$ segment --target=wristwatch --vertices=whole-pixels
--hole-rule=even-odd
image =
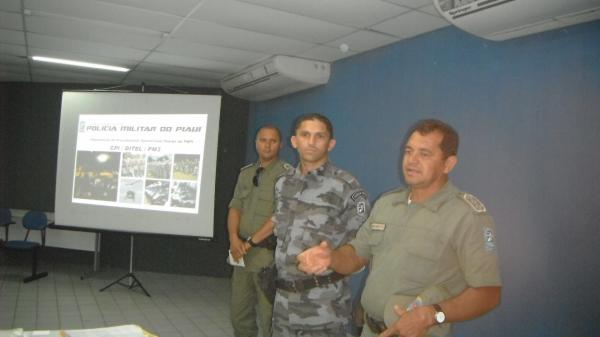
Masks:
[[[439,304],[433,304],[433,307],[435,311],[436,311],[434,315],[434,319],[437,324],[441,324],[445,322],[446,318],[446,316],[441,307]]]
[[[248,236],[250,237],[246,238],[245,242],[246,242],[250,244],[250,246],[255,247],[257,246],[257,244],[253,242],[252,237],[253,236]]]

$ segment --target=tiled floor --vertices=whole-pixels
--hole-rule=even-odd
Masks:
[[[233,335],[229,319],[229,307],[230,285],[229,279],[195,276],[166,274],[149,272],[135,272],[136,276],[151,295],[149,298],[138,288],[130,290],[126,287],[115,285],[102,292],[98,291],[127,272],[122,270],[99,272],[81,281],[80,277],[86,268],[82,266],[55,266],[43,266],[50,272],[48,277],[26,284],[22,283],[22,277],[28,275],[29,269],[12,266],[0,266],[0,329],[22,328],[26,330],[46,330],[91,328],[129,324],[136,324],[161,337],[220,337]]]

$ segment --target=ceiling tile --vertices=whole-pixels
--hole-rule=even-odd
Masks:
[[[4,43],[25,45],[25,36],[23,32],[22,31],[12,30],[0,29],[0,41]]]
[[[214,80],[219,80],[225,75],[221,72],[215,72],[203,70],[195,68],[176,66],[171,65],[167,69],[163,64],[159,64],[147,62],[142,62],[136,69],[136,71],[156,73],[159,74],[168,74],[180,77],[203,78]]]
[[[201,20],[214,22],[226,26],[240,28],[262,33],[274,35],[315,43],[323,43],[350,33],[353,29],[349,27],[339,25],[303,16],[232,0],[206,0],[200,10],[195,13],[193,17]]]
[[[38,82],[40,77],[55,79],[50,82],[69,82],[106,83],[117,83],[125,76],[121,73],[111,72],[88,69],[69,67],[71,66],[52,65],[48,64],[32,63],[31,71],[33,80]]]
[[[26,49],[24,45],[9,44],[1,43],[0,44],[0,54],[4,54],[16,56],[21,56],[25,57],[26,55]]]
[[[19,0],[4,0],[0,1],[0,11],[19,12],[20,14],[21,10],[21,1]]]
[[[130,0],[97,0],[104,2],[122,5],[150,10],[162,13],[166,13],[178,15],[184,17],[202,1],[200,0]]]
[[[339,48],[335,48],[325,45],[321,45],[306,51],[297,56],[302,57],[309,59],[319,60],[327,62],[331,62],[347,57],[354,55],[357,52],[349,51],[345,53],[342,53]]]
[[[31,33],[29,33],[28,38],[29,46],[35,48],[40,48],[50,50],[59,50],[65,53],[73,53],[86,57],[81,61],[91,60],[97,57],[102,57],[110,59],[116,59],[134,61],[140,61],[147,55],[146,51],[100,43],[55,37]]]
[[[439,17],[442,17],[435,7],[433,6],[435,5],[427,5],[429,6],[425,6],[418,8],[418,11],[424,12],[431,15]]]
[[[121,6],[109,3],[89,0],[28,0],[26,8],[35,12],[39,12],[50,13],[63,16],[87,19],[107,22],[119,24],[126,26],[136,27],[163,32],[169,32],[181,21],[181,17],[159,13],[131,7]]]
[[[412,11],[372,27],[374,30],[406,38],[411,37],[441,28],[450,25],[447,21],[441,18],[420,12],[416,11]]]
[[[300,1],[296,0],[241,0],[241,1],[260,5],[280,10],[323,20],[355,28],[365,28],[381,22],[407,11],[408,9],[392,4],[381,1],[349,0],[304,0]]]
[[[263,53],[293,55],[315,46],[309,43],[291,39],[234,28],[228,27],[205,21],[188,20],[172,35],[174,37],[201,43]]]
[[[34,15],[26,17],[26,23],[28,31],[30,32],[59,37],[112,44],[131,48],[142,49],[153,49],[161,40],[161,34],[156,32],[94,21],[77,19],[55,16],[43,16]]]
[[[202,69],[208,69],[225,73],[233,72],[240,68],[240,65],[238,65],[192,57],[187,57],[159,52],[152,52],[145,61],[149,62],[170,65],[181,66]]]
[[[192,42],[180,39],[176,39],[172,38],[164,42],[157,50],[167,53],[185,56],[197,57],[211,60],[215,60],[230,63],[243,65],[257,62],[262,59],[268,56],[268,54],[241,50]]]
[[[0,28],[7,29],[17,30],[21,30],[23,29],[22,20],[22,15],[18,13],[10,12],[0,11]]]
[[[412,8],[416,8],[427,5],[432,4],[433,0],[384,0],[384,1]]]
[[[12,66],[13,65],[21,65],[26,66],[27,64],[27,59],[21,56],[6,54],[0,54],[0,65],[5,65],[7,64]]]
[[[400,39],[389,35],[371,31],[361,30],[337,40],[331,42],[326,44],[335,48],[339,48],[340,45],[345,44],[348,46],[351,51],[360,52],[372,49],[398,41]]]

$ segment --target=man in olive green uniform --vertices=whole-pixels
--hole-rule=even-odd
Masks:
[[[262,291],[259,285],[258,272],[264,267],[272,263],[274,252],[274,246],[269,246],[267,238],[272,232],[272,226],[268,225],[268,221],[273,212],[273,192],[276,179],[291,166],[277,158],[282,145],[279,129],[269,125],[263,127],[258,131],[255,143],[259,161],[242,168],[238,178],[233,197],[229,205],[228,224],[231,257],[237,262],[243,261],[244,267],[234,266],[232,278],[231,319],[236,337],[254,337],[258,336],[257,313],[261,332],[264,337],[271,336],[272,305]]]
[[[448,175],[457,163],[458,135],[449,125],[437,120],[422,120],[414,126],[405,145],[402,166],[404,178],[409,188],[395,190],[385,194],[377,201],[368,219],[361,227],[356,238],[347,245],[332,251],[325,242],[298,255],[299,269],[309,273],[319,274],[331,269],[346,275],[370,262],[371,268],[362,297],[366,323],[362,336],[450,336],[450,322],[472,319],[489,311],[499,304],[501,288],[495,237],[495,226],[484,205],[472,195],[459,191],[448,179]]]

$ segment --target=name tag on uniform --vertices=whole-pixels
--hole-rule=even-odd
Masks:
[[[376,231],[384,231],[386,226],[386,224],[377,223],[373,223],[369,226],[371,226],[371,230]]]

